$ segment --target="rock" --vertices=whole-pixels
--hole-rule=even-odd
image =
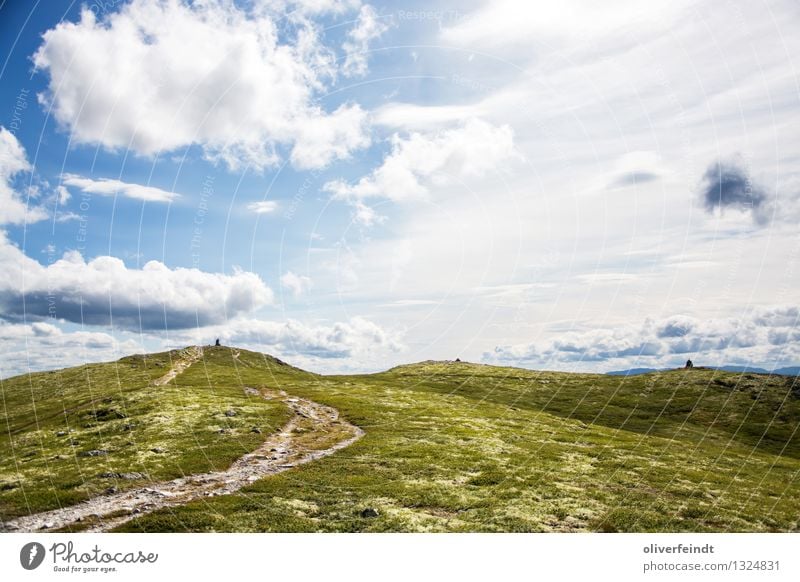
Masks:
[[[263,432],[257,427],[252,427],[251,432],[251,433],[260,434]]]
[[[117,409],[113,408],[101,408],[89,413],[89,417],[93,418],[99,421],[103,422],[116,419],[122,419],[127,418],[128,415]]]
[[[117,492],[117,487],[113,486],[106,489],[106,494],[113,494]]]
[[[58,431],[56,434],[57,437],[62,437],[67,435],[68,433],[68,431]]]
[[[155,447],[151,449],[151,452],[159,454],[165,452],[165,449],[161,447]]]
[[[105,472],[98,475],[99,478],[108,479],[115,479],[120,477],[120,473],[110,472]]]
[[[373,508],[365,508],[360,512],[360,516],[363,518],[377,518],[379,515],[379,511]]]
[[[132,480],[145,479],[148,477],[144,474],[139,472],[130,472],[118,474],[119,478],[126,480]]]
[[[94,450],[82,451],[78,453],[78,457],[93,457],[109,455],[107,450],[92,449]]]
[[[236,412],[232,410],[228,410],[225,412],[225,416],[228,417],[234,417],[236,416]]]

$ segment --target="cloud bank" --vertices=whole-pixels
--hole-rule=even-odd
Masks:
[[[4,378],[32,371],[60,368],[107,360],[114,360],[132,353],[145,351],[139,343],[131,338],[120,340],[106,333],[93,331],[65,331],[55,325],[45,322],[26,324],[11,323],[0,320],[0,348],[5,356],[0,363],[0,377]]]
[[[514,362],[532,365],[553,365],[581,362],[632,362],[668,365],[691,356],[697,365],[706,362],[740,363],[791,362],[800,358],[800,309],[796,306],[775,306],[756,309],[742,317],[704,320],[686,316],[675,316],[658,320],[649,319],[639,326],[628,326],[612,329],[595,329],[565,333],[554,340],[496,347],[494,351],[483,355],[488,361]]]
[[[104,255],[87,261],[76,251],[66,252],[62,259],[46,266],[26,256],[0,234],[0,270],[5,274],[0,286],[0,310],[6,319],[37,319],[50,318],[91,325],[107,325],[130,330],[151,330],[178,329],[216,324],[257,309],[272,302],[273,293],[259,277],[252,273],[237,271],[231,275],[202,272],[196,269],[179,268],[171,269],[157,261],[150,261],[140,269],[129,268],[118,258]]]
[[[185,333],[181,336],[185,342],[205,342],[211,337],[220,337],[223,343],[246,346],[273,354],[284,356],[302,356],[317,359],[325,359],[363,357],[381,352],[397,352],[403,348],[398,337],[369,320],[355,316],[348,321],[334,323],[327,325],[310,325],[294,320],[280,322],[241,318],[223,324]]]

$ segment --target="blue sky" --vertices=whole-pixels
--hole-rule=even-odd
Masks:
[[[601,371],[637,366],[742,363],[771,367],[800,362],[797,297],[800,205],[800,41],[795,38],[800,12],[795,2],[636,2],[535,4],[523,2],[368,3],[357,0],[202,2],[132,0],[124,2],[4,2],[0,8],[0,259],[5,277],[0,284],[0,374],[5,375],[220,339],[224,342],[264,351],[319,372],[371,371],[410,361],[445,358],[553,369]]]

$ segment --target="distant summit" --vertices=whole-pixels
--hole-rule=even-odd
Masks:
[[[712,366],[708,366],[700,367],[700,369],[712,369],[737,373],[750,373],[771,375],[792,376],[800,376],[800,366],[793,366],[778,368],[771,371],[763,368],[738,365],[725,365],[716,367]],[[606,375],[621,376],[632,376],[645,374],[655,372],[660,372],[673,370],[675,368],[631,368],[631,369],[606,372]]]

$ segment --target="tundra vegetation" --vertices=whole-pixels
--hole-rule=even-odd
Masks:
[[[350,531],[611,532],[668,531],[726,532],[799,531],[800,527],[800,385],[796,378],[692,368],[630,376],[546,372],[455,362],[421,362],[370,375],[322,376],[300,370],[267,355],[224,347],[206,347],[202,357],[165,385],[154,385],[186,351],[130,356],[114,362],[3,379],[0,442],[0,516],[2,520],[69,505],[97,495],[195,473],[223,469],[280,429],[291,415],[283,403],[253,396],[251,388],[279,390],[332,407],[367,434],[334,454],[257,481],[234,494],[206,498],[135,517],[116,529],[133,532],[189,531],[282,532]],[[301,443],[309,450],[331,447],[332,438],[313,434]]]

